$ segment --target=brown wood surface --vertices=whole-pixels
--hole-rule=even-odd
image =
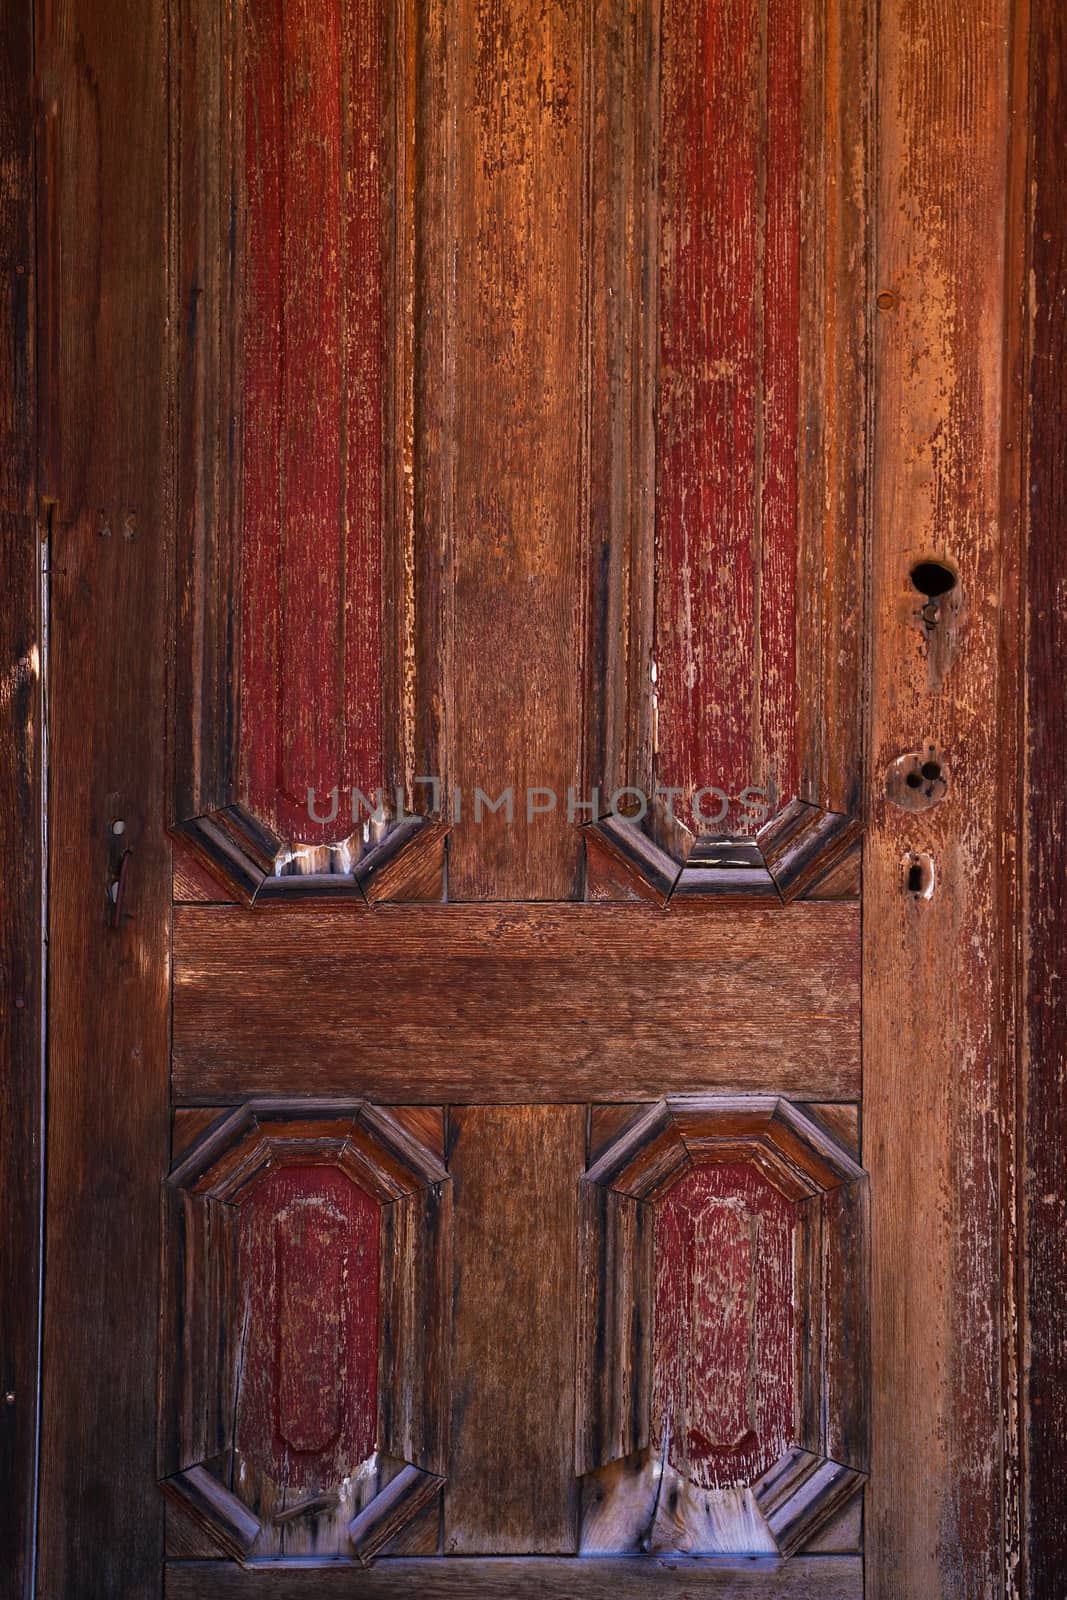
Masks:
[[[869,380],[868,283],[872,245],[874,6],[870,0],[825,0],[810,11],[801,46],[805,159],[801,187],[799,424],[797,628],[798,794],[806,801],[853,816],[863,815],[865,707],[861,692],[868,616],[864,593],[869,540],[868,411],[865,402]]]
[[[1023,1117],[1019,1208],[1022,1470],[1019,1590],[1035,1600],[1055,1600],[1067,1572],[1067,1332],[1063,1290],[1067,1281],[1067,1124],[1064,1117],[1067,1014],[1061,990],[1067,931],[1067,699],[1064,668],[1067,657],[1067,616],[1063,603],[1067,478],[1064,420],[1067,407],[1067,194],[1064,174],[1063,135],[1067,113],[1067,11],[1055,0],[1034,0],[1030,67],[1030,244],[1029,407],[1026,713],[1025,744],[1027,794],[1022,855],[1026,913],[1024,936],[1027,953],[1020,1086]]]
[[[304,1093],[366,1093],[382,1100],[613,1100],[710,1089],[760,1089],[812,1100],[855,1099],[858,1093],[858,907],[845,903],[799,904],[772,912],[727,910],[687,918],[680,932],[672,918],[645,907],[563,906],[552,908],[380,908],[373,913],[262,914],[229,907],[188,906],[175,909],[174,1088],[177,1099],[190,1102],[292,1091],[295,1072]]]
[[[49,376],[40,434],[41,493],[53,503],[50,667],[51,841],[47,1252],[37,1592],[48,1597],[91,1593],[140,1600],[159,1594],[164,1506],[155,1480],[156,1336],[160,1305],[159,1196],[170,1134],[167,1114],[170,860],[164,828],[165,601],[170,543],[166,388],[168,357],[165,29],[162,4],[62,0],[38,11],[36,61],[42,99],[39,148],[41,364]]]
[[[29,1595],[31,1586],[37,1416],[41,1045],[42,1022],[40,821],[38,811],[42,733],[41,634],[38,600],[38,540],[34,422],[36,405],[33,30],[29,6],[7,12],[0,56],[0,451],[0,570],[3,574],[3,601],[0,605],[0,665],[4,687],[0,702],[0,863],[3,873],[3,912],[0,921],[0,1211],[4,1241],[0,1253],[0,1503],[0,1572],[11,1596]]]
[[[868,1600],[962,1600],[1003,1593],[1006,1569],[1002,1417],[1011,1400],[1002,1378],[1007,1333],[1002,1299],[1011,1271],[1002,1251],[1002,1133],[998,1113],[1005,1062],[1002,1017],[1010,979],[1002,966],[1004,860],[1013,829],[1010,792],[1001,782],[1014,763],[1015,637],[1012,476],[1018,453],[1005,377],[1017,359],[1005,284],[1017,283],[1009,142],[1015,8],[1005,0],[935,1],[922,7],[886,0],[879,9],[877,262],[874,300],[870,821],[864,864],[864,1152],[871,1179],[873,1447],[866,1519]],[[922,557],[955,564],[965,615],[952,664],[939,671],[938,618],[926,629],[910,569]],[[900,756],[937,745],[952,775],[943,798],[919,813],[894,804],[887,792],[887,771]],[[929,900],[908,892],[905,864],[915,850],[931,854],[937,882]]]
[[[586,1115],[583,1106],[471,1106],[450,1112],[449,1145],[455,1209],[455,1260],[452,1349],[452,1447],[445,1493],[444,1551],[447,1556],[514,1553],[543,1555],[572,1553],[576,1549],[575,1398],[578,1181],[584,1167]]]
[[[654,733],[650,663],[653,655],[655,574],[654,418],[658,273],[649,269],[657,250],[658,83],[660,6],[635,6],[628,0],[592,0],[589,14],[594,47],[589,53],[586,256],[587,332],[583,504],[586,550],[584,795],[598,784],[607,797],[624,784],[651,785]],[[601,898],[635,898],[633,894],[608,893]],[[587,859],[587,895],[592,892]]]
[[[580,1184],[578,1260],[579,1264],[576,1441],[576,1472],[581,1475],[644,1448],[648,1443],[652,1345],[651,1323],[653,1252],[653,1220],[652,1211],[634,1198],[596,1183]]]
[[[172,1563],[166,1569],[165,1600],[228,1600],[229,1596],[262,1596],[266,1600],[305,1600],[351,1596],[366,1600],[391,1600],[395,1596],[416,1596],[426,1600],[577,1600],[644,1600],[648,1597],[683,1600],[706,1596],[718,1600],[863,1600],[862,1561],[860,1557],[827,1555],[791,1559],[689,1560],[677,1556],[579,1560],[555,1558],[426,1561],[382,1560],[369,1573],[342,1567],[314,1567],[303,1571],[243,1570],[231,1563]]]
[[[444,231],[436,272],[448,277],[433,305],[445,321],[444,349],[419,371],[419,390],[428,389],[435,433],[425,445],[447,451],[447,476],[422,536],[445,547],[440,599],[445,635],[436,693],[444,698],[445,776],[462,794],[450,848],[450,896],[457,900],[571,898],[578,884],[579,836],[566,815],[566,790],[577,783],[581,736],[578,659],[580,602],[579,488],[583,78],[583,43],[588,4],[546,7],[537,0],[514,0],[504,8],[485,0],[430,9],[444,29],[444,82],[433,82],[427,113],[447,128],[445,151],[431,181],[440,186]],[[516,822],[491,813],[472,815],[476,786],[494,799],[514,785]],[[552,789],[557,808],[526,823],[526,789]]]

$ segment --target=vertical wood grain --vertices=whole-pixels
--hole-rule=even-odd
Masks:
[[[1001,807],[1001,775],[1014,761],[1011,701],[1017,690],[1011,514],[1002,450],[1008,418],[1003,378],[1017,352],[1005,348],[1010,253],[1008,159],[1013,7],[1005,0],[959,5],[886,0],[879,21],[877,257],[872,490],[871,818],[864,863],[864,1147],[873,1200],[873,1452],[866,1527],[867,1587],[872,1600],[997,1595],[1004,1587],[1001,1285],[1010,1268],[1002,1253],[1000,1097],[1004,1057],[1000,911],[1012,820]],[[910,568],[921,557],[945,558],[957,567],[967,622],[948,670],[931,674],[938,632],[920,627]],[[888,800],[885,774],[891,762],[928,741],[943,749],[951,780],[939,805],[912,813]],[[904,862],[912,850],[929,852],[937,881],[930,900],[908,893]]]
[[[796,786],[795,682],[799,232],[801,154],[800,11],[796,6],[750,0],[673,0],[663,18],[659,321],[656,463],[657,513],[657,781],[690,797],[699,788],[713,786],[734,801],[751,785],[789,799]],[[717,818],[720,832],[745,823],[743,807],[737,816]]]
[[[241,425],[244,454],[241,605],[241,750],[244,796],[254,812],[289,838],[344,837],[346,816],[317,828],[308,816],[307,789],[315,788],[321,813],[334,786],[372,794],[382,781],[382,534],[385,385],[384,273],[382,245],[383,23],[378,0],[338,0],[326,6],[303,0],[278,0],[247,13],[245,100],[244,377]]]
[[[1064,444],[1065,376],[1067,369],[1067,233],[1062,138],[1067,105],[1067,16],[1055,0],[1035,0],[1030,59],[1030,299],[1026,380],[1029,404],[1026,711],[1025,752],[1027,793],[1022,856],[1025,879],[1025,1003],[1021,1073],[1022,1140],[1020,1186],[1023,1477],[1020,1591],[1038,1600],[1053,1600],[1067,1567],[1067,1328],[1063,1313],[1063,1286],[1067,1279],[1067,1139],[1064,1119],[1067,1018],[1061,979],[1067,924],[1067,698],[1063,668],[1067,655],[1067,611],[1064,604],[1064,528],[1067,517],[1067,455]]]
[[[61,0],[39,10],[36,57],[42,97],[39,189],[42,349],[50,399],[41,434],[41,491],[56,503],[53,521],[50,694],[51,784],[50,1009],[45,1300],[38,1593],[49,1596],[94,1592],[144,1600],[161,1592],[163,1512],[155,1475],[156,1351],[160,1297],[159,1197],[168,1148],[169,855],[164,825],[165,603],[171,535],[167,433],[168,379],[167,40],[164,7],[153,0]],[[119,903],[110,897],[123,860],[127,863]]]
[[[239,579],[237,507],[232,489],[240,474],[241,446],[233,422],[240,336],[240,285],[225,241],[242,226],[238,167],[243,117],[229,102],[234,86],[221,63],[233,60],[238,45],[235,7],[201,8],[198,0],[174,0],[169,10],[170,81],[175,101],[172,120],[171,205],[181,224],[175,246],[179,352],[173,425],[178,489],[174,616],[174,715],[172,722],[175,816],[185,819],[237,799],[239,615],[234,604]]]
[[[422,601],[431,614],[438,605],[444,634],[429,698],[444,701],[436,719],[443,732],[446,777],[464,796],[450,842],[451,899],[568,899],[575,893],[579,851],[577,830],[566,814],[567,789],[577,784],[581,746],[579,585],[579,493],[581,398],[583,42],[587,7],[473,0],[441,14],[446,62],[431,114],[448,128],[443,164],[431,181],[442,184],[440,253],[432,268],[446,277],[438,312],[445,319],[444,345],[418,380],[430,391],[426,452],[447,451],[439,499],[425,505],[421,539],[442,550],[443,561],[422,557],[432,590],[441,583],[445,594]],[[494,799],[511,785],[516,793],[514,822],[501,813],[472,814],[476,786]],[[555,807],[526,821],[526,789],[551,790]]]
[[[31,11],[25,6],[8,13],[0,56],[0,315],[0,567],[5,579],[0,611],[0,665],[4,687],[0,702],[0,865],[4,883],[0,943],[0,1212],[5,1238],[0,1255],[0,1496],[6,1511],[0,1522],[0,1566],[13,1596],[29,1596],[32,1551],[38,1363],[36,1317],[39,1266],[41,1007],[41,859],[38,811],[42,712],[34,421],[36,407],[33,35]]]
[[[587,544],[584,579],[586,643],[584,799],[598,786],[605,802],[618,789],[630,784],[651,791],[653,724],[655,422],[654,418],[658,297],[657,271],[660,7],[635,0],[592,0],[590,18],[588,147],[585,156],[586,214],[586,397],[583,511]]]
[[[582,1106],[455,1106],[450,1113],[450,1161],[455,1203],[455,1260],[452,1377],[451,1463],[445,1487],[445,1555],[574,1553],[576,1537],[575,1392],[578,1181],[584,1166],[586,1112]]]
[[[652,1207],[597,1183],[583,1182],[580,1187],[580,1218],[578,1314],[579,1320],[576,1425],[576,1470],[581,1475],[644,1448],[648,1444],[650,1415],[652,1269],[654,1225]],[[590,1107],[590,1122],[601,1108]],[[614,1114],[620,1108],[603,1108]]]
[[[871,124],[873,80],[872,9],[864,0],[830,0],[804,9],[801,69],[804,155],[800,191],[799,432],[796,677],[798,791],[801,798],[830,810],[859,816],[863,810],[864,707],[862,691],[866,644],[865,549],[867,534],[867,418],[869,289],[872,193]]]
[[[264,6],[211,7],[196,0],[175,0],[172,19],[174,172],[180,348],[176,418],[178,501],[174,749],[175,815],[181,820],[241,801],[285,840],[337,841],[352,831],[350,792],[408,787],[414,769],[413,472],[414,40],[409,5],[385,8],[375,0],[268,0]],[[334,786],[339,790],[335,820],[315,822],[307,810],[310,785],[319,816],[329,816]]]

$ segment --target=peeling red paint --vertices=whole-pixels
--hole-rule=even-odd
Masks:
[[[731,1162],[697,1166],[671,1188],[656,1207],[653,1405],[653,1443],[678,1471],[703,1488],[719,1489],[749,1485],[793,1443],[794,1383],[793,1320],[793,1252],[794,1206],[749,1163]]]
[[[334,823],[313,824],[308,812],[308,788],[315,789],[317,814],[329,813],[331,790],[372,792],[382,781],[382,550],[385,354],[382,228],[383,20],[376,0],[269,0],[249,13],[244,115],[246,178],[242,550],[240,707],[247,804],[285,837],[314,841],[344,838],[352,824],[344,806]]]
[[[334,1487],[374,1451],[376,1431],[380,1205],[336,1166],[281,1167],[255,1186],[241,1208],[239,1289],[246,1325],[235,1406],[237,1450],[254,1468],[291,1492]]]
[[[703,786],[715,786],[735,804],[721,817],[722,802],[709,795],[701,808],[716,832],[744,831],[754,818],[737,800],[750,785],[787,800],[796,792],[796,560],[801,114],[799,8],[780,0],[670,0],[663,22],[663,135],[657,455],[657,781],[689,794]]]

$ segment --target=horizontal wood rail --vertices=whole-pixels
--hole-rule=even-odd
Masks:
[[[809,902],[774,910],[719,907],[710,915],[675,917],[648,906],[390,906],[259,914],[234,906],[183,905],[174,910],[174,1090],[179,1101],[213,1103],[284,1092],[298,1069],[303,1092],[369,1095],[431,1101],[617,1101],[712,1089],[766,1090],[808,1100],[851,1100],[859,1095],[859,906],[849,902]]]

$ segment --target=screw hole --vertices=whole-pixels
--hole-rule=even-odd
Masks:
[[[913,772],[908,773],[905,781],[908,787],[914,789],[921,787],[922,779],[919,773]]]
[[[951,591],[957,584],[957,576],[945,563],[930,560],[917,563],[911,570],[911,580],[915,588],[929,599],[935,599]]]

